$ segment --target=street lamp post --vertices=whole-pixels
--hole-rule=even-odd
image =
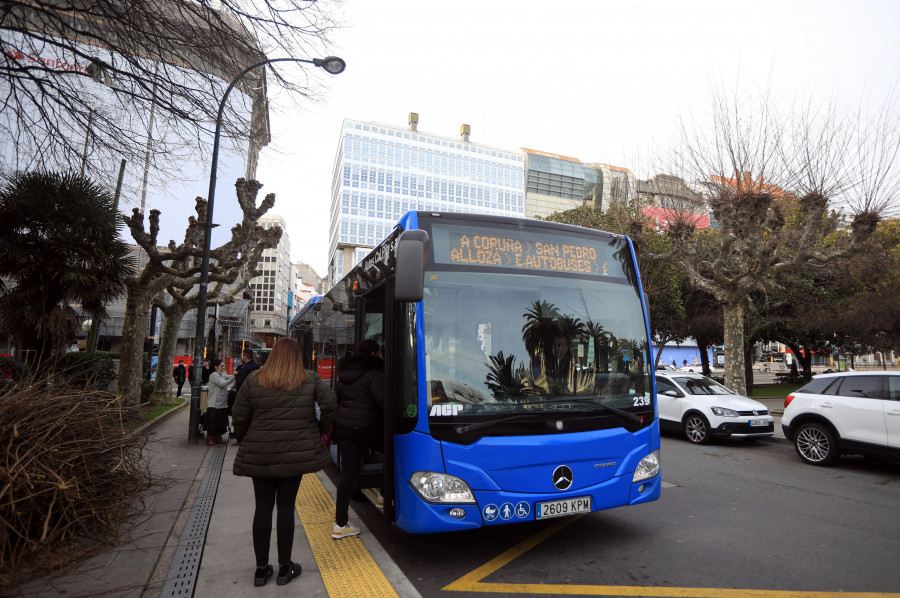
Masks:
[[[201,277],[198,295],[198,305],[195,343],[193,380],[189,420],[188,443],[197,443],[199,439],[199,417],[202,375],[202,362],[205,345],[205,326],[207,303],[207,294],[211,245],[211,237],[217,166],[222,119],[226,102],[231,91],[241,78],[251,71],[265,65],[277,62],[292,62],[312,64],[323,69],[330,74],[340,74],[345,68],[347,63],[341,58],[330,56],[319,59],[279,58],[263,60],[246,68],[233,79],[227,88],[219,104],[216,120],[207,202],[207,216],[205,225],[203,254],[201,264]]]

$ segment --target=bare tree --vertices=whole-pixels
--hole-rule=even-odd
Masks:
[[[714,97],[711,125],[683,129],[683,149],[675,159],[689,168],[688,180],[698,181],[704,189],[703,195],[718,226],[719,247],[711,257],[694,241],[695,226],[675,218],[666,231],[672,242],[672,254],[643,253],[646,258],[677,261],[696,288],[712,295],[723,308],[726,383],[738,392],[744,394],[744,314],[751,292],[780,293],[779,275],[799,269],[809,263],[824,264],[854,251],[870,236],[882,215],[895,202],[899,171],[893,158],[897,151],[887,139],[896,139],[897,117],[877,123],[852,121],[853,115],[830,106],[827,110],[783,115],[776,110],[770,93],[763,93],[758,102],[719,93]],[[841,207],[849,213],[848,242],[838,249],[822,252],[816,243],[823,231],[824,217],[832,207]],[[784,228],[785,202],[797,202],[801,224],[791,230]],[[643,239],[641,220],[634,221],[630,232],[639,242]],[[848,159],[845,148],[856,148],[856,159]],[[872,144],[873,134],[884,142]]]
[[[143,217],[136,208],[132,217],[123,217],[134,239],[148,253],[149,261],[140,274],[128,283],[125,317],[123,325],[117,394],[123,405],[139,404],[142,366],[141,361],[144,328],[141,323],[155,296],[170,286],[185,293],[200,283],[203,246],[203,231],[207,213],[207,201],[198,197],[195,204],[196,217],[190,216],[184,240],[179,246],[170,241],[165,251],[156,246],[159,229],[159,210],[150,210],[150,231],[145,231]],[[280,228],[264,229],[256,223],[274,204],[275,194],[268,194],[257,208],[256,203],[257,193],[262,186],[259,182],[238,179],[235,186],[243,215],[242,223],[233,226],[231,240],[210,252],[209,282],[233,285],[245,264],[258,262],[263,249],[276,245],[282,232]],[[249,277],[240,284],[247,285]]]
[[[242,242],[251,250],[242,259],[225,261],[234,264],[223,280],[218,280],[207,292],[207,305],[227,305],[236,301],[249,286],[252,279],[260,275],[258,267],[263,250],[277,246],[282,234],[280,226],[267,229],[255,224],[267,209],[255,209],[258,186],[255,180],[238,186],[238,200],[244,213],[240,231],[248,237]],[[179,327],[186,313],[197,306],[198,287],[194,286],[186,288],[168,284],[165,294],[156,295],[151,302],[163,312],[165,318],[159,344],[159,361],[153,393],[158,397],[167,397],[172,393],[172,372],[167,365],[174,362]],[[199,265],[199,260],[191,257],[184,260]],[[186,270],[188,263],[180,265]],[[214,270],[219,264],[211,264]],[[230,285],[226,280],[233,281]]]
[[[256,3],[233,0],[92,0],[37,0],[5,3],[0,13],[0,32],[4,48],[0,61],[0,132],[14,143],[15,154],[4,156],[7,168],[27,169],[36,164],[84,164],[88,172],[106,169],[111,160],[142,164],[146,154],[155,165],[164,159],[167,174],[178,168],[179,158],[190,159],[208,142],[224,87],[244,68],[268,57],[308,57],[320,53],[336,23],[322,3],[305,0],[264,0]],[[248,139],[247,115],[248,111],[262,146],[267,142],[266,72],[262,67],[243,78],[237,87],[245,94],[234,94],[223,122],[224,139]],[[271,71],[285,88],[311,98],[319,94],[318,75],[307,71],[306,78],[283,77],[280,70]],[[169,128],[165,137],[149,142],[153,118]],[[88,146],[92,152],[90,161],[82,162]]]

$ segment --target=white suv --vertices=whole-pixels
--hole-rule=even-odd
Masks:
[[[806,462],[813,465],[831,465],[844,453],[854,453],[900,459],[900,370],[888,371],[867,371],[834,373],[815,376],[812,381],[785,398],[782,426],[786,438],[794,443],[798,455]]]
[[[705,444],[714,436],[726,437],[731,436],[753,439],[774,436],[774,421],[764,404],[744,396],[736,394],[716,381],[697,373],[657,371],[656,375],[658,407],[661,427],[679,429],[689,441],[696,444]]]

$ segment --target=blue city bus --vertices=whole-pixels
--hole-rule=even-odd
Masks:
[[[631,241],[625,236],[551,222],[472,214],[407,212],[389,236],[323,296],[303,307],[291,323],[292,335],[301,340],[308,365],[334,384],[339,363],[361,339],[372,338],[381,344],[385,365],[385,452],[367,457],[363,472],[369,487],[382,488],[385,520],[410,533],[430,533],[469,529],[583,513],[654,501],[660,496],[659,428],[650,352],[648,310]]]

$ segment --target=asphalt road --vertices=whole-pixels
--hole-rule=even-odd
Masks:
[[[742,590],[757,590],[757,596],[803,596],[810,592],[881,592],[900,597],[900,511],[900,464],[845,456],[835,468],[818,468],[801,463],[790,444],[764,441],[750,442],[726,440],[701,448],[669,435],[663,436],[663,493],[660,501],[639,507],[626,507],[584,516],[441,535],[409,535],[386,526],[373,506],[353,503],[375,535],[424,597],[461,595],[450,588],[470,596],[553,595],[567,594],[731,597],[746,595]]]

